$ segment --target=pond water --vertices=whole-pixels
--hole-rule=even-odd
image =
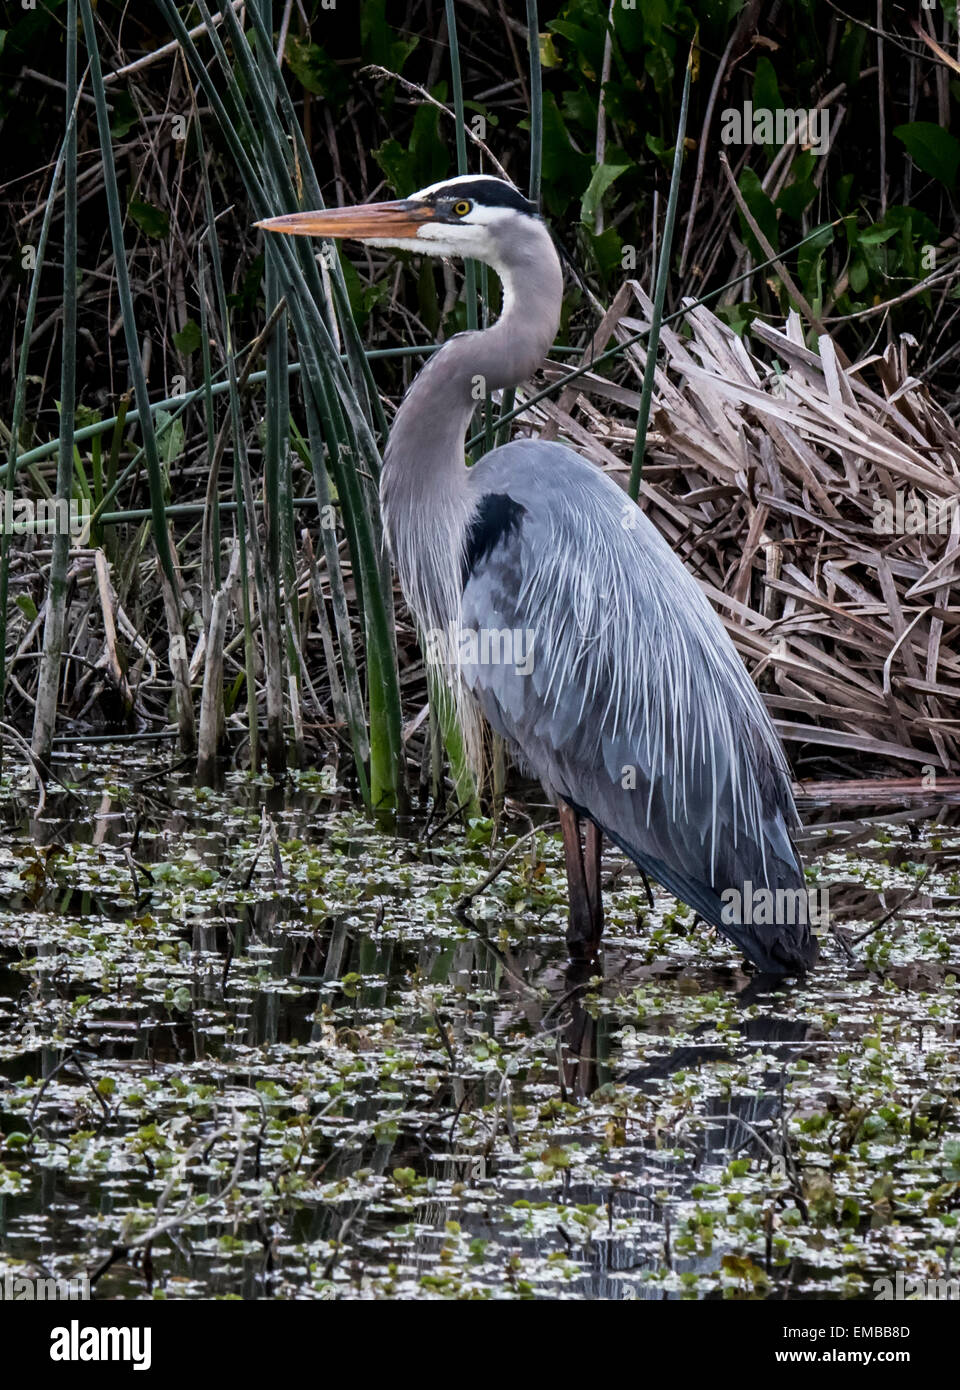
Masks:
[[[527,840],[464,917],[454,910],[530,822],[492,823],[408,825],[390,836],[304,773],[282,791],[238,774],[215,792],[101,746],[60,761],[41,810],[27,772],[6,766],[0,795],[0,1274],[90,1275],[96,1298],[874,1298],[881,1279],[950,1279],[960,1194],[958,983],[960,967],[960,808],[944,801],[893,809],[807,806],[803,848],[812,885],[828,892],[831,923],[809,982],[759,995],[733,949],[660,892],[651,909],[643,884],[615,853],[605,857],[607,924],[601,974],[588,979],[566,960],[562,846],[549,827]],[[850,961],[835,933],[858,940]]]

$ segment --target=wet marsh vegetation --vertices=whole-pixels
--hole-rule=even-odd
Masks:
[[[857,960],[853,965],[828,932],[819,968],[806,984],[764,995],[752,987],[735,952],[664,894],[650,907],[643,884],[612,854],[605,858],[608,920],[601,976],[582,977],[566,958],[562,851],[556,831],[519,822],[489,823],[411,823],[388,835],[308,774],[295,775],[286,790],[234,773],[215,791],[101,745],[59,761],[41,811],[27,770],[6,765],[0,795],[0,1273],[90,1274],[96,1298],[873,1298],[878,1278],[950,1278],[960,1197],[960,1126],[957,1121],[960,828],[956,806],[936,802],[877,812],[812,804],[805,809],[805,858]],[[509,864],[460,914],[455,909],[523,835]]]

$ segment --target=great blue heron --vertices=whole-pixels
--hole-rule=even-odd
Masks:
[[[657,530],[610,477],[562,444],[529,439],[507,442],[466,467],[463,438],[482,392],[514,387],[537,371],[554,341],[561,312],[562,272],[552,239],[536,208],[511,183],[489,176],[460,176],[428,187],[402,200],[277,217],[257,224],[273,232],[340,238],[443,257],[472,257],[493,267],[502,282],[502,314],[491,328],[454,335],[418,374],[396,414],[383,462],[381,496],[385,530],[406,599],[426,640],[446,649],[448,672],[467,724],[473,700],[559,806],[569,888],[569,943],[575,955],[595,952],[602,930],[601,845],[604,834],[648,874],[732,940],[764,973],[799,974],[813,963],[817,950],[807,919],[803,871],[789,831],[797,822],[786,761],[761,699],[702,590]]]

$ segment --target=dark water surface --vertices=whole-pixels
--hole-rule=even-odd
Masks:
[[[828,931],[819,969],[806,985],[760,995],[733,950],[664,894],[651,911],[643,884],[610,854],[603,978],[582,979],[566,959],[562,851],[549,831],[529,840],[462,921],[453,909],[528,824],[506,822],[491,854],[491,824],[386,834],[303,774],[285,794],[238,776],[215,793],[103,747],[60,763],[41,812],[27,773],[7,768],[0,792],[0,1274],[92,1275],[96,1297],[873,1298],[878,1278],[949,1279],[960,1197],[960,1123],[957,1118],[960,849],[957,806],[937,802],[894,809],[807,806],[804,848],[811,885],[828,892],[832,926],[851,939],[883,922],[847,956]]]

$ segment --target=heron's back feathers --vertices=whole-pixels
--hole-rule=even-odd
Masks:
[[[511,742],[547,789],[593,819],[636,863],[727,935],[764,970],[786,974],[809,967],[816,953],[807,918],[803,873],[789,833],[797,821],[784,755],[763,704],[719,619],[697,584],[660,534],[611,479],[561,444],[517,440],[486,455],[468,474],[475,507],[466,549],[461,617],[465,631],[498,633],[502,641],[478,646],[478,660],[464,660],[463,677],[493,727]],[[748,896],[774,893],[781,920],[754,926]]]

